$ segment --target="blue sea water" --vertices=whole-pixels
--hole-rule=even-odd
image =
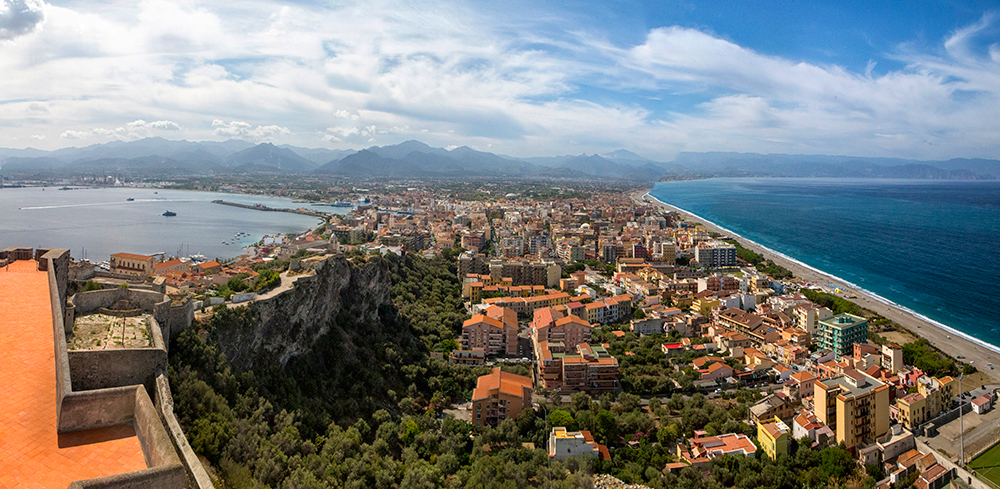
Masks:
[[[94,262],[107,260],[111,253],[126,252],[145,254],[164,252],[168,255],[202,254],[209,258],[231,258],[243,253],[243,247],[258,242],[264,235],[298,233],[317,226],[319,219],[307,216],[282,212],[266,212],[210,203],[216,199],[247,204],[260,204],[277,208],[307,207],[325,212],[344,213],[347,208],[313,207],[287,199],[263,196],[171,190],[126,188],[95,188],[72,190],[45,188],[0,188],[0,249],[10,246],[56,248],[69,248],[74,259],[87,258]],[[178,214],[172,217],[161,216],[167,209]],[[246,237],[234,238],[239,232],[248,233]]]
[[[1000,315],[996,314],[1000,274],[1000,181],[935,181],[917,180],[736,178],[657,183],[649,195],[703,218],[773,250],[845,280],[940,323],[985,342],[1000,346]]]

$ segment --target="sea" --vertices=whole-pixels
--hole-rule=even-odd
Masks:
[[[1000,290],[1000,181],[958,181],[796,178],[728,178],[657,183],[649,195],[743,237],[876,296],[878,300],[902,308],[995,350],[1000,343],[1000,315],[996,311]]]
[[[0,188],[0,249],[11,246],[70,249],[72,258],[98,262],[108,260],[112,253],[123,252],[142,254],[164,253],[168,256],[203,255],[209,259],[234,257],[244,253],[244,247],[258,242],[266,235],[300,233],[319,226],[319,218],[284,212],[268,212],[210,203],[217,199],[246,204],[260,204],[276,208],[294,208],[305,207],[324,212],[343,214],[351,208],[319,207],[282,198],[252,195],[143,188],[78,188],[63,190],[53,187]],[[162,216],[167,211],[175,212],[176,216]]]

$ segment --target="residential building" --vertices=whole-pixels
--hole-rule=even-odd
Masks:
[[[821,348],[833,350],[837,360],[853,354],[853,343],[864,343],[867,339],[867,322],[864,318],[847,313],[842,313],[818,322],[819,332],[819,344]]]
[[[835,435],[831,429],[823,423],[810,411],[802,411],[794,417],[792,424],[792,437],[797,440],[808,437],[819,446],[825,446],[835,439]]]
[[[609,354],[605,345],[578,344],[572,349],[568,349],[563,343],[542,341],[535,343],[536,365],[536,376],[540,385],[551,390],[573,391],[578,390],[594,395],[606,392],[617,393],[620,387],[619,380],[619,367],[617,359]]]
[[[475,348],[482,348],[487,355],[512,355],[517,353],[517,326],[516,315],[509,309],[493,306],[485,310],[486,314],[478,314],[463,323],[462,344],[462,350],[471,350]],[[513,323],[505,319],[497,319],[498,314],[501,318],[505,316],[513,315]]]
[[[837,444],[843,442],[849,449],[867,440],[871,442],[889,431],[889,386],[865,373],[850,368],[841,375],[816,381],[814,388],[814,409],[818,419],[835,431]]]
[[[711,459],[726,455],[754,455],[757,449],[753,442],[745,435],[732,433],[716,436],[700,436],[700,432],[696,432],[695,437],[689,440],[689,446],[687,450],[681,445],[677,446],[678,457],[697,467],[705,467]]]
[[[887,370],[894,375],[904,368],[902,348],[898,345],[890,343],[886,343],[881,346],[882,357],[882,368]]]
[[[534,312],[534,320],[532,324],[532,338],[535,343],[544,341],[555,342],[560,342],[567,345],[574,345],[590,342],[592,325],[588,322],[574,315],[565,315],[555,308],[540,308]]]
[[[798,400],[811,395],[814,393],[814,386],[817,376],[807,371],[800,371],[791,375],[785,385],[784,391],[787,396],[793,399]]]
[[[714,241],[699,244],[695,249],[695,260],[702,266],[706,268],[734,267],[738,264],[736,260],[737,255],[735,246],[722,242]]]
[[[482,348],[474,348],[471,350],[453,350],[449,358],[449,364],[468,365],[485,365],[486,359],[486,351]]]
[[[790,429],[782,420],[776,417],[764,422],[759,420],[757,424],[758,430],[758,443],[766,455],[774,461],[780,455],[788,453],[787,447]]]
[[[471,408],[471,422],[475,427],[480,428],[487,425],[498,426],[504,419],[513,419],[524,410],[532,408],[532,383],[531,378],[500,371],[500,367],[495,367],[490,374],[479,377],[472,396]]]
[[[603,459],[610,459],[610,455],[606,446],[595,442],[590,432],[586,430],[574,432],[570,432],[564,427],[553,427],[548,442],[548,453],[550,458],[560,461],[563,461],[570,457],[576,456],[587,455]]]
[[[819,306],[810,302],[806,302],[795,305],[793,311],[793,315],[796,327],[805,330],[814,336],[819,336],[819,321],[827,319],[833,316],[832,311],[828,308]]]
[[[793,404],[781,393],[776,393],[767,396],[750,407],[750,418],[752,423],[757,424],[765,423],[774,418],[790,421],[794,414]]]

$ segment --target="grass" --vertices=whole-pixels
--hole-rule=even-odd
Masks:
[[[1000,443],[993,447],[974,459],[968,464],[970,468],[975,469],[979,477],[987,479],[1000,487]]]

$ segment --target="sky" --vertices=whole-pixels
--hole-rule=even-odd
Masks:
[[[900,157],[927,160],[969,157],[1000,158],[1000,5],[996,1],[762,2],[680,1],[445,1],[275,2],[267,0],[217,1],[78,1],[0,0],[0,147],[52,149],[150,137],[195,140],[236,139],[338,149],[355,149],[416,139],[438,147],[464,147],[521,157],[608,152],[621,147],[658,161],[669,161],[684,150]]]

